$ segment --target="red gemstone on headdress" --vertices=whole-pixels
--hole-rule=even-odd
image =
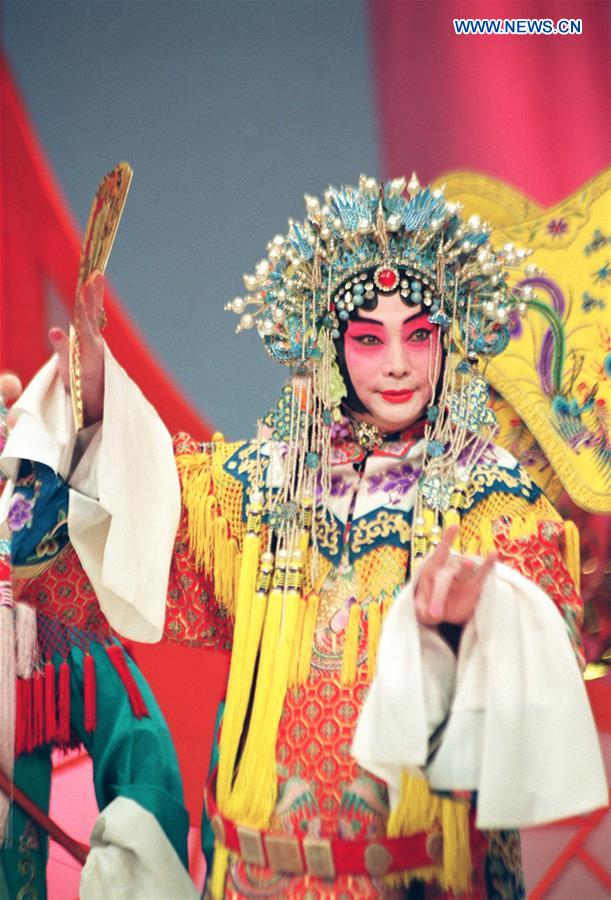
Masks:
[[[381,268],[377,274],[377,280],[380,287],[385,290],[393,290],[398,285],[399,279],[398,273],[394,269],[388,268]]]

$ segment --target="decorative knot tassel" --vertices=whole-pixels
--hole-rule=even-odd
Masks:
[[[219,770],[217,780],[217,798],[220,808],[224,811],[228,802],[234,773],[234,768],[251,691],[252,680],[267,602],[265,592],[255,594],[258,573],[260,540],[258,529],[246,533],[244,538],[236,600],[237,605],[232,656],[227,691],[227,698],[220,740]],[[271,570],[273,560],[262,559],[262,569]]]
[[[122,645],[116,644],[112,644],[106,648],[107,655],[121,680],[128,696],[133,713],[137,719],[149,716],[149,713],[142,695],[133,675],[128,666]]]
[[[56,707],[56,696],[55,681],[56,675],[55,668],[52,662],[48,661],[44,667],[45,712],[45,741],[50,744],[56,737],[57,730]]]
[[[381,628],[381,616],[380,603],[372,599],[368,606],[367,618],[368,628],[367,638],[368,642],[368,679],[370,683],[375,676],[377,667],[377,657]]]
[[[57,736],[57,742],[67,747],[70,742],[70,668],[66,660],[60,665],[59,680],[59,710]]]
[[[33,740],[35,746],[42,746],[45,742],[44,696],[44,678],[42,672],[38,671],[33,675]]]
[[[354,602],[350,608],[349,617],[346,632],[342,663],[341,676],[341,683],[345,685],[353,684],[356,677],[358,658],[361,618],[361,609],[358,602]]]
[[[84,725],[85,731],[90,732],[94,731],[96,727],[96,685],[95,662],[93,656],[89,652],[85,655],[84,662]]]

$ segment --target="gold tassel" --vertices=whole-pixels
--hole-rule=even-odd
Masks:
[[[237,611],[238,594],[239,590],[240,578],[242,555],[237,546],[237,541],[236,543],[236,551],[234,561],[234,590],[235,606]]]
[[[412,834],[419,831],[428,831],[440,826],[443,836],[443,861],[441,866],[434,865],[409,871],[408,875],[390,876],[397,886],[416,879],[428,882],[438,881],[443,888],[458,894],[466,892],[470,884],[472,868],[469,839],[469,805],[464,802],[432,794],[425,777],[403,772],[399,803],[389,816],[387,832],[389,838]]]
[[[318,593],[312,592],[307,599],[299,654],[298,683],[303,684],[308,680],[310,673],[311,660],[318,613],[319,597]]]
[[[289,672],[299,607],[302,602],[299,592],[290,591],[285,595],[282,621],[278,645],[276,649],[271,683],[269,690],[264,719],[259,734],[255,735],[258,778],[251,785],[251,800],[250,815],[255,827],[266,827],[277,803],[277,773],[275,752],[278,729],[288,685]]]
[[[407,836],[419,831],[425,831],[431,829],[440,815],[440,798],[431,794],[426,778],[403,772],[399,802],[389,815],[387,830],[387,837]],[[440,867],[432,865],[408,871],[407,879],[397,876],[397,887],[404,883],[414,880],[433,881],[439,877]]]
[[[200,528],[202,545],[191,539],[191,533],[189,533],[189,540],[194,552],[195,556],[196,565],[203,568],[207,573],[212,574],[214,547],[213,535],[214,521],[218,514],[217,501],[215,496],[212,494],[205,499],[203,528]]]
[[[213,900],[222,900],[225,895],[225,885],[229,859],[229,853],[228,849],[217,841],[215,841],[213,863],[212,871],[209,890]]]
[[[247,532],[244,540],[237,596],[237,604],[227,696],[220,740],[219,770],[217,780],[217,800],[220,809],[224,812],[229,798],[236,760],[251,689],[256,657],[261,637],[261,629],[266,606],[265,592],[260,596],[255,594],[259,564],[259,551],[260,541],[258,533]],[[271,561],[262,558],[260,568],[271,567]]]
[[[442,888],[452,891],[456,894],[467,893],[471,882],[472,866],[470,850],[469,825],[469,806],[467,802],[444,797],[441,802],[441,817],[443,837],[443,865],[440,883]]]
[[[360,604],[354,602],[350,608],[348,623],[346,630],[342,662],[341,676],[340,679],[342,684],[346,685],[354,683],[356,676],[358,657],[360,631],[361,611]]]
[[[570,575],[574,582],[578,592],[581,590],[580,542],[579,530],[573,521],[567,519],[564,523],[565,536],[564,559]]]
[[[381,617],[380,604],[372,599],[368,606],[367,618],[368,626],[368,679],[370,683],[375,676],[377,665],[377,657],[381,628]]]
[[[211,459],[210,454],[181,454],[176,457],[176,464],[181,480],[182,501],[187,511],[189,544],[198,568],[203,568],[206,550],[209,546],[211,533],[208,529],[209,519],[207,515],[208,501],[212,492]],[[216,501],[213,499],[213,506],[216,507]]]
[[[235,616],[235,609],[231,609],[228,605],[228,582],[233,576],[233,560],[229,561],[229,548],[228,525],[226,518],[221,515],[217,515],[213,523],[213,551],[212,555],[215,596],[220,605],[229,610],[231,614]]]
[[[288,604],[283,617],[284,593],[283,587],[275,587],[270,594],[263,633],[252,713],[245,746],[236,777],[228,808],[228,815],[240,822],[254,828],[265,828],[273,811],[277,791],[276,766],[274,749],[278,724],[287,687],[290,649],[287,629],[289,617],[294,631],[298,608],[296,602]],[[294,595],[290,598],[295,602],[299,597]]]
[[[456,525],[460,527],[461,522],[459,513],[456,509],[450,508],[444,513],[444,531],[448,529],[451,525]],[[460,548],[460,532],[457,533],[452,543],[451,549],[458,552]]]

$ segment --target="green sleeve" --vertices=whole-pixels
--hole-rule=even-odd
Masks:
[[[188,815],[184,807],[182,784],[176,755],[168,727],[153,694],[141,673],[126,652],[127,663],[148,709],[149,717],[138,718],[134,715],[124,686],[103,646],[92,642],[90,649],[95,665],[96,693],[96,729],[92,733],[84,730],[83,675],[84,653],[76,646],[71,650],[69,660],[71,675],[71,724],[92,757],[96,798],[100,811],[118,796],[133,800],[154,815],[186,868],[188,864],[187,840],[189,827]],[[63,660],[59,654],[54,654],[53,661],[58,670]]]

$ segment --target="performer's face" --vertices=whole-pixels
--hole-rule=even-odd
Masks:
[[[383,432],[400,431],[418,419],[430,400],[440,371],[440,355],[438,351],[439,327],[428,322],[429,311],[420,307],[407,307],[397,294],[380,297],[376,308],[372,310],[360,310],[358,317],[349,320],[344,337],[344,349],[346,366],[356,394],[366,411],[354,413],[357,418],[375,425]]]

